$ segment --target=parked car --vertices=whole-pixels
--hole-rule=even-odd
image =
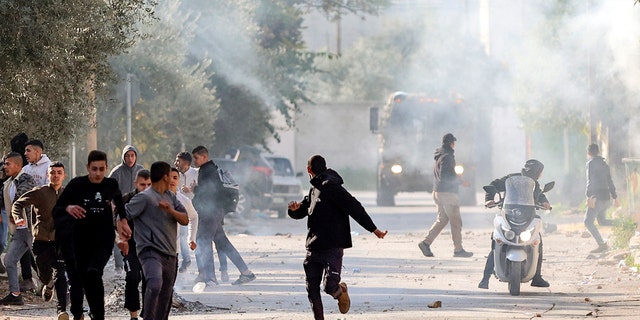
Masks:
[[[213,161],[221,168],[229,171],[239,185],[240,191],[236,213],[246,216],[249,215],[252,209],[265,210],[270,208],[272,201],[273,175],[274,171],[267,160],[263,156],[261,150],[257,148],[248,146],[244,146],[237,149],[228,150],[225,154],[224,158],[214,158]]]
[[[274,155],[265,155],[264,157],[268,160],[271,166],[274,170],[273,181],[273,188],[271,209],[277,211],[278,217],[282,218],[287,216],[287,209],[289,201],[300,201],[302,197],[302,184],[300,180],[297,176],[290,160],[286,157]]]

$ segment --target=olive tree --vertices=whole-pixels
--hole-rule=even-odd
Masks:
[[[0,1],[0,81],[0,121],[3,125],[0,138],[7,145],[10,138],[19,132],[25,132],[31,137],[43,140],[48,153],[54,157],[62,154],[71,138],[91,126],[95,126],[94,119],[95,109],[94,98],[104,93],[105,85],[112,77],[108,57],[121,53],[131,46],[140,35],[138,31],[139,23],[148,22],[153,16],[154,1],[141,0],[96,1],[88,0],[47,0],[33,1],[22,0],[18,1]]]

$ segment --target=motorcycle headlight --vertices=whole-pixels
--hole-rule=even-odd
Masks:
[[[462,175],[464,172],[464,167],[461,165],[456,165],[454,168],[455,173],[458,175]]]
[[[511,230],[506,230],[504,233],[505,238],[511,241],[512,240],[515,238],[515,232],[514,232]]]
[[[398,174],[402,172],[402,166],[398,164],[396,164],[391,166],[391,172],[395,174]]]
[[[530,240],[532,236],[532,230],[525,230],[527,231],[523,231],[520,235],[520,239],[524,242],[526,242]]]

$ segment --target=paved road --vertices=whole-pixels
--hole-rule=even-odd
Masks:
[[[544,235],[546,260],[542,272],[551,283],[551,288],[534,288],[523,283],[521,296],[513,297],[508,294],[507,285],[492,278],[489,291],[477,288],[488,249],[493,212],[481,207],[462,207],[464,248],[475,253],[473,258],[453,258],[450,235],[446,229],[432,245],[436,258],[425,258],[418,249],[417,244],[435,218],[435,208],[428,194],[400,194],[397,207],[376,207],[373,192],[354,193],[363,203],[380,229],[389,229],[389,235],[381,241],[353,223],[354,247],[345,251],[343,279],[349,286],[352,303],[350,312],[344,316],[338,312],[336,302],[325,294],[324,299],[326,319],[531,319],[539,316],[547,319],[586,318],[600,317],[622,319],[637,319],[640,311],[640,280],[637,274],[616,265],[620,257],[605,256],[588,259],[588,251],[596,245],[592,238],[582,238],[581,215],[546,216],[547,221],[557,222],[559,231]],[[232,286],[226,283],[200,294],[190,292],[195,267],[179,277],[179,294],[189,301],[200,301],[208,307],[206,312],[174,312],[170,319],[312,319],[306,295],[302,265],[304,252],[305,222],[288,219],[276,219],[275,215],[257,214],[253,220],[228,219],[226,228],[235,234],[230,238],[257,276],[257,280],[244,286]],[[18,309],[0,309],[1,319],[46,319]],[[109,319],[123,319],[123,313],[111,313]],[[433,301],[441,301],[442,308],[428,308]],[[230,277],[237,277],[237,270],[230,264]],[[108,283],[112,275],[105,275]],[[611,229],[605,229],[605,236]]]

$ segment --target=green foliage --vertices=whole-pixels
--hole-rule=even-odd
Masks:
[[[112,97],[118,97],[103,102],[98,115],[98,125],[101,147],[108,151],[115,164],[120,163],[121,151],[126,143],[126,127],[125,118],[126,98],[123,92],[127,72],[132,74],[135,80],[133,87],[139,86],[139,100],[133,101],[132,112],[132,142],[140,151],[139,161],[147,166],[154,161],[161,160],[172,162],[177,152],[185,150],[189,151],[199,144],[210,145],[214,140],[214,129],[213,124],[217,116],[218,104],[209,80],[210,74],[206,71],[212,61],[207,59],[195,60],[188,57],[187,44],[194,39],[195,23],[189,22],[190,16],[180,11],[180,0],[171,0],[158,6],[156,13],[159,19],[156,23],[143,26],[141,30],[150,36],[140,41],[125,54],[115,57],[111,64],[120,77],[120,84],[111,86]]]
[[[634,235],[637,227],[631,216],[626,215],[616,219],[614,228],[613,229],[613,247],[624,249],[629,247],[629,241]]]
[[[0,1],[0,72],[0,121],[4,125],[0,135],[0,140],[7,142],[18,132],[25,132],[31,137],[43,140],[48,154],[53,158],[60,156],[66,149],[70,139],[92,125],[94,110],[93,95],[104,93],[103,86],[112,76],[107,57],[124,52],[139,36],[137,23],[150,21],[153,14],[154,2],[141,0],[103,1],[69,0],[43,0],[39,1]]]
[[[334,20],[346,14],[356,14],[363,15],[361,14],[377,15],[381,9],[389,5],[392,2],[388,0],[294,0],[289,2],[293,5],[298,5],[306,8],[310,10],[313,9],[323,12],[328,18]]]
[[[399,21],[388,21],[386,27],[379,35],[362,39],[337,59],[326,59],[319,62],[317,68],[325,71],[318,74],[311,87],[318,88],[311,98],[320,101],[383,101],[394,91],[418,92],[435,95],[443,98],[451,98],[443,95],[460,96],[472,103],[475,108],[497,103],[497,96],[494,91],[500,80],[501,69],[497,63],[487,56],[479,42],[466,33],[454,21],[427,13],[417,20]]]
[[[514,81],[514,101],[520,118],[528,120],[523,122],[527,128],[570,129],[575,132],[582,132],[588,135],[590,116],[594,117],[595,123],[602,122],[603,127],[616,131],[621,123],[625,123],[630,113],[635,114],[637,110],[629,110],[629,106],[635,105],[635,99],[623,82],[624,72],[617,70],[613,64],[615,60],[611,37],[615,32],[610,25],[599,22],[597,12],[601,10],[606,1],[590,1],[562,0],[541,5],[544,10],[544,19],[525,36],[527,40],[521,50],[513,53],[518,57],[513,67]]]
[[[387,2],[382,0],[370,1],[356,0],[340,1],[292,0],[262,1],[242,0],[194,0],[182,5],[187,11],[200,13],[201,17],[197,21],[197,37],[190,45],[191,52],[197,57],[209,56],[213,62],[209,69],[212,83],[217,89],[221,112],[215,122],[216,138],[216,150],[223,151],[227,148],[244,144],[266,146],[266,140],[270,137],[279,140],[277,129],[271,121],[275,112],[282,114],[288,127],[294,126],[292,120],[301,103],[310,103],[308,78],[317,71],[314,65],[315,58],[327,54],[310,52],[306,49],[301,32],[305,14],[311,10],[320,10],[328,16],[334,17],[348,12],[374,14]]]

